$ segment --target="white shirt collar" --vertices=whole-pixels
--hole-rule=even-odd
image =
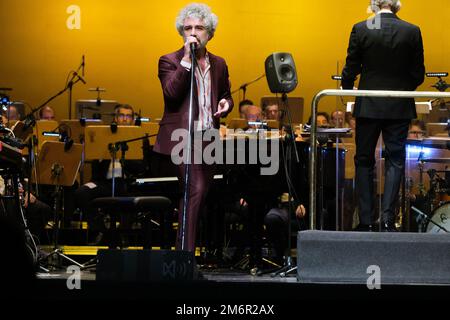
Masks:
[[[394,13],[389,9],[382,9],[378,11],[377,14],[386,13],[392,13],[390,14]]]

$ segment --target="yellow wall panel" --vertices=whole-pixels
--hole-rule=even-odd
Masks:
[[[86,58],[86,85],[79,83],[73,89],[73,101],[80,99],[94,99],[96,94],[87,90],[93,87],[104,87],[107,91],[101,97],[130,104],[152,118],[160,117],[163,109],[162,95],[157,75],[158,58],[181,47],[182,42],[174,27],[177,12],[189,1],[111,0],[1,0],[0,5],[0,87],[12,87],[11,99],[23,100],[35,107],[63,88],[69,71],[78,67],[83,53]],[[314,94],[324,88],[336,88],[336,83],[329,77],[344,65],[349,34],[353,24],[367,17],[367,0],[317,1],[294,0],[276,1],[237,0],[219,1],[206,1],[219,17],[219,25],[215,37],[208,46],[210,51],[224,57],[228,61],[232,90],[264,74],[264,59],[273,52],[283,51],[292,53],[296,63],[299,80],[298,88],[289,95],[305,97],[305,120],[309,115],[310,103]],[[420,26],[423,33],[427,71],[450,71],[450,42],[450,2],[446,0],[434,0],[432,6],[418,0],[403,0],[404,8],[399,12],[400,17]],[[261,96],[270,94],[266,81],[263,79],[247,88],[247,97],[258,103]],[[81,11],[81,30],[68,30],[66,23],[71,14],[65,11],[71,5],[78,5]],[[68,114],[68,92],[51,103],[57,110],[58,118],[65,118]],[[334,109],[337,103],[335,98],[326,98],[320,108],[327,111]],[[428,78],[420,90],[427,90],[436,80]],[[239,98],[237,93],[233,96],[237,102]]]

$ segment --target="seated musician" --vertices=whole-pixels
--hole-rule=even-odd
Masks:
[[[247,111],[248,106],[254,105],[252,101],[245,99],[247,100],[242,100],[239,104],[239,114],[241,119],[246,119],[246,117],[245,115]]]
[[[31,233],[39,238],[42,234],[49,221],[52,220],[54,211],[48,204],[40,200],[32,193],[28,193],[26,189],[21,186],[19,188],[19,194],[22,201],[23,209],[24,207],[28,226]]]
[[[331,124],[330,123],[330,117],[328,113],[326,112],[318,112],[316,118],[316,124],[318,128],[330,128]],[[319,134],[318,133],[317,138],[320,144],[324,144],[331,141],[328,136],[328,135]],[[311,123],[312,117],[310,116],[307,123],[310,127]]]
[[[2,109],[1,115],[2,119],[2,123],[5,124],[10,123],[8,122],[13,121],[20,120],[21,116],[16,106],[14,105],[9,105],[6,111]]]
[[[27,187],[23,187],[22,182],[19,186],[19,198],[24,211],[27,224],[32,235],[39,238],[43,232],[48,222],[53,217],[53,210],[49,205],[37,199],[33,193],[28,193]],[[14,210],[15,208],[13,202],[6,198],[2,198],[2,205],[0,209],[0,215],[4,214],[14,216],[15,218],[16,214],[11,214],[10,210]],[[0,177],[0,195],[4,196],[7,188],[5,181],[1,175]],[[24,185],[26,186],[26,180],[23,181]],[[6,213],[2,211],[6,209]]]
[[[279,121],[280,119],[280,113],[278,104],[274,103],[269,103],[271,104],[264,104],[262,105],[262,109],[265,121],[266,120],[274,120]]]
[[[334,110],[331,114],[331,125],[336,128],[344,128],[349,127],[349,125],[346,121],[345,113],[342,111],[338,110]]]
[[[326,112],[318,112],[316,118],[316,122],[317,126],[322,128],[326,128],[330,127],[330,117],[328,113]],[[311,125],[311,117],[309,117],[309,119],[307,123],[309,125]]]
[[[40,109],[39,112],[39,119],[42,120],[55,120],[55,113],[52,107],[48,105],[47,105]]]
[[[115,182],[115,196],[126,196],[126,179],[130,178],[144,177],[149,170],[149,166],[147,156],[150,148],[148,139],[143,140],[144,160],[125,160],[124,166],[117,158],[114,167],[114,172],[111,160],[95,160],[92,164],[92,180],[79,188],[75,192],[75,206],[79,208],[86,217],[88,221],[92,243],[99,244],[102,240],[105,229],[104,216],[98,215],[96,210],[91,205],[91,201],[100,197],[107,197],[112,195],[112,178],[114,173]],[[134,112],[132,106],[119,104],[115,109],[115,122],[120,126],[134,125]]]
[[[249,122],[258,122],[262,120],[262,109],[259,107],[254,105],[250,105],[246,108],[245,115],[245,119]],[[249,124],[247,128],[244,129],[244,131],[257,129],[257,126],[253,124],[251,125]]]
[[[349,129],[350,127],[352,131],[355,132],[356,126],[356,120],[354,116],[353,116],[351,112],[346,112],[345,116],[346,120],[346,124],[347,122]]]
[[[424,138],[426,133],[425,123],[421,120],[415,119],[413,120],[412,120],[409,126],[408,135],[408,139],[419,139],[419,140]]]
[[[42,234],[49,220],[53,220],[54,190],[54,186],[39,185],[39,197],[34,189],[28,190],[28,187],[19,187],[19,193],[22,200],[22,203],[28,223],[29,228],[32,234],[38,237]],[[39,110],[39,119],[54,120],[54,110],[48,105]],[[11,105],[4,115],[5,117],[9,117],[9,120],[20,120],[20,115],[15,105]],[[70,208],[70,195],[64,193],[64,201],[65,207]],[[25,179],[21,182],[26,186],[27,180]],[[69,187],[63,187],[64,191],[68,191]],[[71,216],[67,216],[67,220],[70,221]]]
[[[269,246],[271,246],[274,251],[273,256],[276,262],[281,264],[283,261],[283,256],[285,255],[288,244],[288,225],[289,221],[288,217],[289,211],[288,193],[283,193],[280,197],[278,204],[278,206],[271,208],[264,218],[264,224],[266,229],[266,233]],[[306,215],[306,210],[303,204],[299,204],[295,209],[295,213],[291,218],[291,231],[298,231],[307,229],[306,221],[303,219]]]

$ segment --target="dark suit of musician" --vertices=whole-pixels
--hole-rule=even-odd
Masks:
[[[415,104],[414,99],[384,98],[369,98],[359,97],[356,101],[353,113],[356,119],[356,154],[355,158],[356,174],[356,187],[359,193],[358,198],[361,231],[366,231],[373,222],[374,201],[373,194],[374,188],[373,183],[374,179],[375,149],[381,132],[385,146],[385,181],[381,220],[383,231],[395,231],[395,206],[398,196],[405,160],[405,147],[410,119],[416,118]],[[423,82],[425,73],[422,38],[420,28],[402,20],[389,9],[380,11],[375,19],[381,19],[360,22],[353,27],[350,38],[346,63],[342,73],[342,88],[347,89],[352,89],[357,76],[361,74],[359,89],[364,90],[383,90],[414,91]],[[375,21],[379,21],[378,28]]]
[[[154,151],[167,155],[171,155],[172,149],[180,141],[171,141],[172,132],[177,129],[188,129],[189,108],[190,100],[190,46],[192,42],[196,45],[197,65],[193,103],[193,121],[201,121],[200,125],[194,125],[193,131],[204,131],[210,129],[218,129],[220,125],[219,120],[221,116],[226,116],[231,110],[233,106],[233,101],[231,97],[227,65],[223,59],[206,51],[206,44],[212,37],[215,27],[204,24],[208,20],[185,16],[178,29],[185,41],[184,48],[170,54],[162,56],[159,61],[159,76],[163,91],[165,108],[155,146]],[[182,245],[180,235],[178,234],[176,248],[191,251],[195,251],[195,242],[196,228],[199,215],[204,206],[208,189],[213,179],[214,165],[198,164],[191,164],[190,193],[187,210],[184,249]],[[203,5],[193,4],[193,10],[199,12],[197,16],[211,13],[207,7]],[[179,180],[184,181],[185,164],[180,164],[178,172]],[[179,232],[181,224],[183,201],[180,201],[179,222]]]

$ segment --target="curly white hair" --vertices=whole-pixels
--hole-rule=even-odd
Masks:
[[[373,12],[377,12],[382,9],[385,8],[389,7],[393,12],[393,13],[397,13],[400,9],[401,8],[401,4],[400,0],[371,0],[371,4],[370,7],[372,11]]]
[[[218,17],[213,13],[211,11],[210,7],[205,4],[197,3],[191,3],[183,8],[179,13],[176,19],[176,28],[180,35],[183,35],[183,26],[185,19],[190,18],[197,18],[203,20],[207,31],[210,36],[213,36],[218,24]]]

